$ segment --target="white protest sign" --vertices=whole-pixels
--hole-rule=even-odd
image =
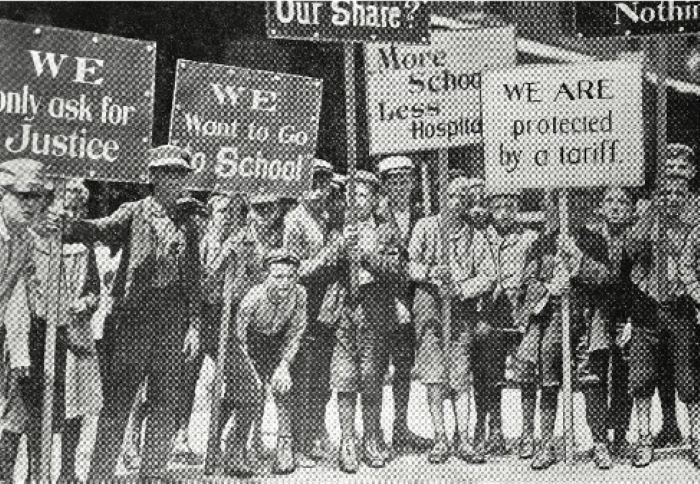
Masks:
[[[522,67],[484,72],[483,77],[483,109],[485,172],[487,188],[495,192],[507,192],[525,188],[589,187],[611,185],[642,186],[644,179],[643,120],[642,111],[642,63],[638,58],[620,61],[598,62],[580,64]]]
[[[515,36],[514,26],[458,31],[433,31],[430,45],[409,45],[382,43],[366,43],[367,104],[370,150],[372,155],[453,147],[477,143],[482,139],[480,98],[481,72],[487,66],[514,66],[516,59]]]

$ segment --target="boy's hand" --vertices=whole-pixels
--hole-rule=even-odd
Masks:
[[[271,385],[272,391],[276,394],[281,395],[285,395],[290,391],[292,384],[291,376],[290,375],[288,365],[286,362],[282,362],[277,368],[274,373],[271,380]]]
[[[186,355],[186,362],[192,362],[199,352],[200,345],[199,330],[194,327],[190,327],[186,335],[183,346],[183,351]]]
[[[623,328],[622,333],[618,337],[616,342],[618,347],[622,348],[626,346],[631,339],[632,333],[632,323],[629,319]]]

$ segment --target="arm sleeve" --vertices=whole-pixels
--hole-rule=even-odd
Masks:
[[[292,363],[299,349],[301,339],[305,331],[307,324],[307,298],[306,293],[303,287],[298,286],[297,291],[297,303],[293,311],[292,316],[291,324],[285,339],[282,352],[282,360],[289,365]]]
[[[111,215],[100,219],[84,220],[75,221],[70,226],[64,237],[65,241],[70,242],[93,243],[98,241],[125,240],[128,236],[128,231],[136,209],[138,201],[134,203],[125,203]]]
[[[243,348],[247,346],[247,331],[254,317],[254,307],[255,293],[257,286],[255,286],[244,298],[241,303],[236,316],[236,326],[235,337]]]
[[[679,262],[678,269],[680,279],[685,286],[688,294],[696,304],[700,304],[700,281],[698,280],[697,271],[698,252],[700,251],[700,226],[697,226],[690,234],[687,238],[683,248]]]
[[[417,282],[427,282],[430,270],[430,265],[425,263],[427,246],[425,235],[425,220],[419,220],[414,228],[409,244],[408,251],[409,260],[408,265],[408,274],[410,279]]]
[[[384,227],[383,229],[393,231],[389,236],[389,241],[383,249],[373,253],[364,253],[361,263],[365,269],[372,273],[377,278],[403,281],[407,276],[407,252],[400,244],[397,229]]]
[[[6,339],[9,350],[10,362],[11,368],[17,368],[30,367],[29,344],[30,320],[26,281],[24,276],[20,275],[14,285],[3,316],[6,332]]]
[[[332,274],[336,257],[333,257],[339,253],[337,245],[338,235],[332,232],[326,237],[326,241],[323,247],[317,253],[310,257],[304,257],[307,255],[304,249],[303,238],[303,231],[299,224],[292,218],[288,217],[285,221],[283,240],[284,247],[291,253],[297,256],[300,260],[300,266],[298,272],[300,282],[304,284],[310,282],[328,278]]]
[[[474,256],[474,276],[458,283],[459,292],[462,299],[472,299],[483,295],[490,291],[495,283],[496,279],[496,268],[485,238],[481,232],[476,232],[473,240]]]

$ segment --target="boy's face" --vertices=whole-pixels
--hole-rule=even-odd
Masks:
[[[3,215],[8,223],[17,226],[25,226],[31,223],[40,211],[42,206],[42,195],[35,193],[14,193],[9,191],[2,197]]]
[[[620,188],[610,188],[605,193],[602,204],[602,213],[608,223],[613,224],[622,224],[628,222],[632,217],[634,213],[634,206],[630,197],[624,189]]]
[[[682,178],[669,178],[663,180],[658,188],[657,196],[661,209],[661,213],[667,217],[671,218],[675,218],[679,217],[684,207],[689,188],[687,180]]]
[[[492,198],[490,202],[490,208],[494,226],[501,229],[509,229],[517,224],[517,214],[519,209],[517,196],[501,195]]]
[[[477,227],[485,227],[488,222],[489,212],[487,208],[487,200],[484,186],[480,185],[477,185],[470,188],[468,192],[469,204],[469,214],[472,221]]]
[[[695,176],[695,168],[689,157],[685,155],[678,155],[680,156],[670,157],[666,159],[663,166],[664,170],[664,175],[675,178],[678,177],[690,180]]]
[[[384,182],[384,186],[389,197],[392,205],[402,210],[407,209],[410,205],[410,201],[414,186],[414,181],[413,172],[406,170],[402,170],[385,175]]]
[[[280,296],[285,296],[289,294],[294,287],[297,281],[297,270],[296,266],[286,263],[274,263],[270,265],[268,279],[271,289],[276,292]]]
[[[367,183],[357,183],[355,189],[355,206],[359,220],[367,220],[372,214],[376,208],[377,200],[376,190]]]
[[[252,205],[253,214],[258,223],[262,226],[268,228],[273,226],[279,217],[281,208],[279,202],[270,202],[268,203],[261,203]]]

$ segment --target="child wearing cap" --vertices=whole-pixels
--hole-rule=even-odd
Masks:
[[[33,249],[33,237],[29,229],[44,205],[44,198],[48,193],[42,177],[42,163],[27,159],[15,159],[0,164],[0,352],[0,398],[4,402],[0,423],[2,434],[0,441],[0,481],[12,482],[21,435],[28,433],[29,460],[30,466],[29,475],[38,480],[39,465],[40,431],[38,416],[35,412],[37,394],[30,373],[41,372],[43,363],[33,358],[30,342],[32,311],[29,293],[34,272]]]
[[[230,359],[228,382],[234,385],[236,413],[235,428],[230,434],[227,446],[226,472],[230,475],[243,478],[253,476],[255,472],[248,464],[246,446],[250,429],[254,420],[263,410],[265,385],[269,383],[277,405],[278,425],[278,437],[276,458],[273,469],[276,474],[288,474],[295,470],[292,436],[289,393],[292,387],[290,368],[297,354],[307,324],[306,301],[306,291],[297,281],[298,259],[282,248],[270,252],[265,260],[268,271],[266,279],[247,293],[240,304],[236,320],[233,342],[226,359]]]

